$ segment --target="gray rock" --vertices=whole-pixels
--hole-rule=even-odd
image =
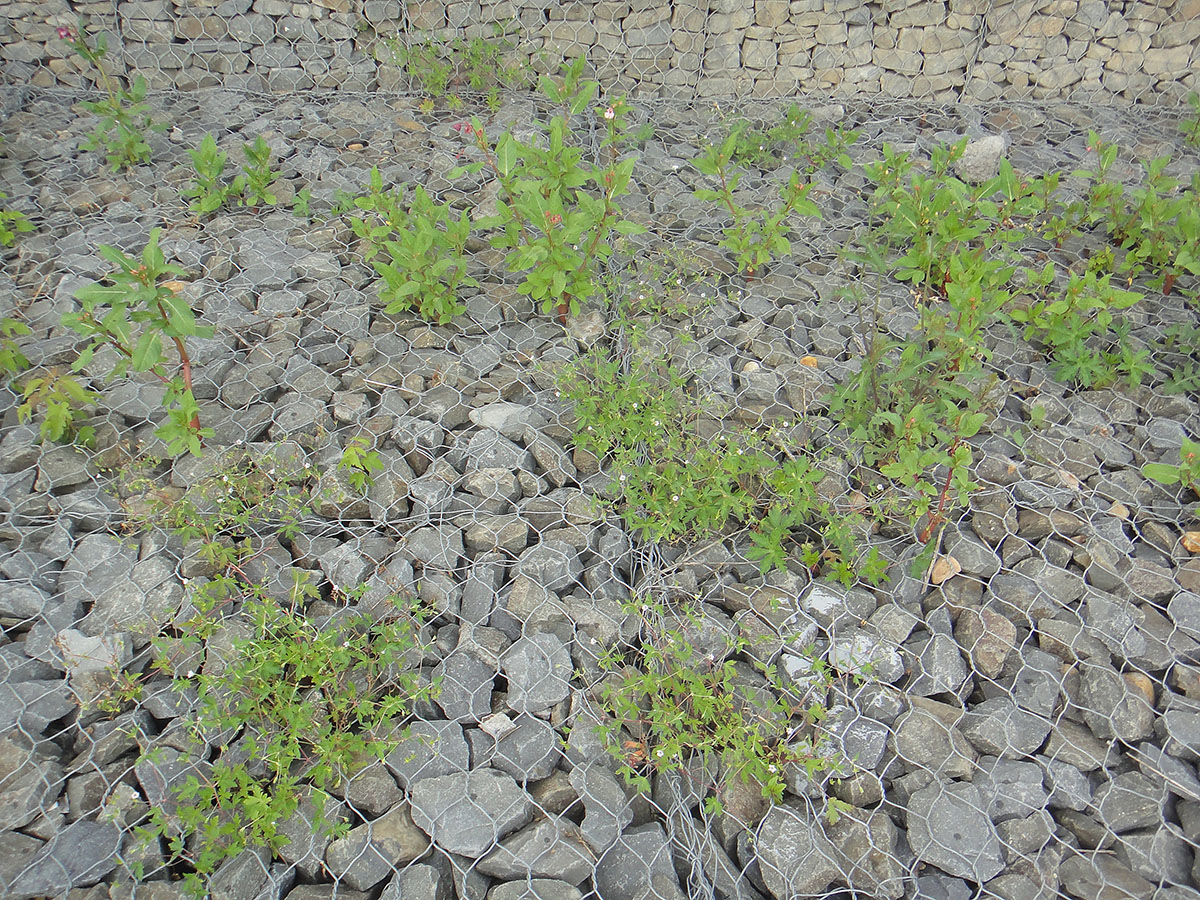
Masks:
[[[687,895],[681,889],[672,859],[671,846],[660,824],[652,823],[627,830],[619,842],[612,846],[596,864],[593,879],[596,894],[599,900],[685,900]]]
[[[270,874],[270,853],[264,848],[248,848],[224,862],[211,877],[209,887],[209,896],[214,900],[254,900],[262,896]]]
[[[1027,650],[1020,657],[1010,682],[1005,681],[1004,685],[1018,706],[1039,716],[1050,717],[1057,711],[1063,691],[1063,677],[1059,661],[1051,655],[1040,650]]]
[[[824,833],[819,822],[806,807],[782,805],[772,807],[759,825],[756,835],[757,860],[765,886],[777,899],[818,895],[843,876],[841,862],[833,845]]]
[[[118,852],[121,846],[121,834],[116,825],[87,820],[79,820],[68,825],[38,851],[23,870],[12,880],[9,896],[14,900],[30,900],[37,897],[65,895],[70,890],[96,884],[116,868]]]
[[[1160,827],[1146,830],[1127,833],[1119,837],[1114,848],[1116,858],[1135,874],[1151,881],[1163,880],[1176,884],[1188,884],[1193,863],[1193,848],[1179,827],[1171,823],[1165,823]]]
[[[480,720],[491,712],[493,682],[497,673],[495,665],[489,664],[476,654],[461,648],[453,651],[439,663],[434,672],[435,676],[441,679],[441,688],[436,700],[447,718],[463,722]]]
[[[928,787],[914,793],[907,803],[908,842],[916,857],[950,874],[976,882],[988,881],[1004,870],[1005,860],[995,827],[984,809],[984,801],[973,784],[936,782]]]
[[[582,900],[583,894],[577,887],[564,881],[553,879],[539,879],[535,879],[505,882],[492,887],[487,894],[487,900]]]
[[[1132,755],[1142,772],[1152,778],[1160,778],[1164,780],[1168,789],[1182,798],[1200,801],[1200,781],[1193,767],[1165,753],[1157,746],[1149,742],[1145,742],[1137,746]]]
[[[957,644],[952,637],[942,634],[934,634],[916,653],[910,667],[913,676],[907,688],[909,693],[919,696],[931,696],[944,693],[956,693],[968,678],[968,671]]]
[[[173,565],[160,556],[138,561],[136,549],[106,534],[90,534],[82,538],[66,561],[60,582],[65,600],[91,604],[91,610],[79,626],[79,630],[90,636],[126,631],[149,636],[157,634],[178,610],[183,596],[182,587],[175,578]]]
[[[946,552],[958,562],[964,575],[974,576],[984,579],[989,579],[1000,571],[1001,564],[999,556],[989,547],[977,538],[965,533],[958,532],[948,536],[945,544]]]
[[[1000,162],[1004,155],[1006,146],[1004,137],[997,135],[987,135],[967,142],[960,157],[954,163],[955,173],[964,181],[970,184],[981,184],[998,175]]]
[[[633,819],[633,808],[621,785],[608,769],[595,765],[575,767],[570,774],[570,782],[583,804],[585,813],[580,830],[583,838],[597,855],[601,855],[613,845]]]
[[[1164,821],[1165,788],[1160,780],[1150,778],[1139,772],[1126,772],[1101,785],[1095,792],[1093,804],[1100,818],[1107,827],[1118,834],[1141,828],[1156,826]]]
[[[1050,759],[1044,756],[1037,756],[1037,761],[1043,768],[1045,785],[1051,790],[1049,804],[1051,808],[1079,811],[1086,810],[1092,799],[1092,788],[1088,779],[1079,769],[1067,762]]]
[[[459,566],[463,553],[463,540],[462,529],[449,525],[436,525],[427,527],[414,529],[404,536],[400,551],[406,557],[418,562],[425,568],[447,571],[454,570]]]
[[[0,832],[22,827],[28,824],[53,803],[62,790],[64,773],[60,762],[43,752],[53,746],[45,743],[36,744],[26,735],[14,730],[0,736]]]
[[[421,864],[408,865],[390,880],[380,896],[379,900],[450,900],[454,895],[453,879],[447,872],[433,865]],[[339,893],[338,900],[342,897]]]
[[[534,474],[536,464],[532,453],[495,431],[481,431],[469,440],[466,450],[466,474],[482,469],[493,468],[500,468],[512,471],[518,469]]]
[[[385,764],[374,757],[369,755],[364,758],[356,761],[356,765],[363,765],[348,780],[338,785],[336,789],[348,806],[367,818],[377,818],[403,800],[404,796],[395,779]]]
[[[905,663],[898,646],[889,641],[864,630],[850,628],[838,631],[829,649],[829,662],[838,671],[848,675],[862,675],[883,683],[894,683],[905,675]]]
[[[400,867],[421,857],[429,847],[429,841],[422,829],[415,824],[416,806],[411,811],[407,803],[402,803],[378,819],[356,827],[344,836],[331,842],[326,850],[325,859],[329,872],[352,888],[365,891],[369,890]],[[417,789],[413,789],[414,803]]]
[[[862,769],[873,770],[883,758],[889,734],[887,726],[880,722],[865,716],[853,707],[838,705],[830,708],[819,725],[826,735],[817,744],[830,756],[844,761],[849,772],[855,767]]]
[[[1021,709],[1009,697],[992,697],[972,707],[967,712],[961,725],[962,733],[980,753],[1015,759],[1028,758],[1043,744],[1051,728],[1050,721]]]
[[[529,826],[504,839],[495,850],[479,861],[477,869],[484,874],[505,880],[520,878],[557,878],[574,885],[579,885],[593,873],[594,857],[584,843],[579,828],[571,821],[558,817],[550,817]]]
[[[500,656],[500,665],[509,685],[508,705],[513,711],[535,714],[547,711],[569,694],[573,666],[567,646],[553,634],[539,633],[519,639]]]
[[[977,770],[973,776],[972,781],[985,805],[985,810],[995,824],[1015,818],[1025,818],[1045,808],[1050,797],[1044,787],[1042,771],[1038,763],[997,758],[993,756],[980,757]]]
[[[466,528],[465,537],[465,547],[473,553],[484,553],[492,551],[502,551],[512,556],[516,556],[526,550],[530,534],[529,524],[518,515],[508,514],[479,519]]]
[[[843,877],[854,888],[876,898],[895,900],[904,895],[904,880],[907,873],[897,853],[898,830],[887,813],[881,809],[869,810],[853,809],[842,812],[837,822],[827,829],[828,837],[846,864]]]
[[[515,574],[527,577],[553,591],[564,591],[579,584],[583,569],[579,550],[564,541],[551,539],[539,543],[525,550],[518,559],[513,568]]]
[[[533,808],[532,801],[511,776],[492,769],[481,769],[473,771],[423,779],[411,789],[414,822],[442,849],[472,858],[483,856],[508,834],[530,821]]]
[[[575,466],[570,457],[559,444],[532,428],[527,428],[524,433],[524,444],[533,456],[543,475],[554,487],[559,488],[577,479],[578,474]]]
[[[1151,735],[1155,716],[1153,710],[1142,693],[1123,676],[1110,666],[1098,664],[1090,659],[1082,668],[1079,704],[1083,711],[1084,719],[1094,734],[1103,740],[1118,739],[1127,743],[1135,743]]]
[[[1171,619],[1187,634],[1193,638],[1200,639],[1200,594],[1186,590],[1177,592],[1167,604],[1167,612]]]
[[[440,721],[416,721],[408,729],[408,733],[383,760],[403,788],[411,789],[415,783],[427,778],[467,771],[470,767],[470,752],[461,726],[458,722]]]
[[[19,832],[3,831],[0,835],[0,890],[7,896],[11,896],[10,890],[13,879],[24,870],[30,861],[43,845],[42,841]]]
[[[561,740],[554,728],[544,721],[530,715],[520,715],[510,722],[511,726],[498,740],[477,729],[467,733],[471,746],[472,768],[490,766],[511,775],[520,782],[536,781],[548,777],[554,769],[561,755]]]
[[[31,735],[43,734],[52,723],[77,709],[77,703],[71,692],[65,679],[27,680],[10,684],[0,684],[0,734],[17,726]]]
[[[836,626],[865,621],[875,612],[876,604],[875,597],[863,589],[847,589],[833,582],[818,581],[813,583],[806,593],[800,598],[799,607],[825,629],[830,629]]]
[[[285,862],[296,867],[299,874],[307,879],[314,879],[323,871],[326,851],[332,839],[332,826],[344,820],[346,812],[345,805],[332,798],[326,798],[320,814],[314,801],[315,789],[303,788],[301,795],[300,804],[294,813],[286,820],[277,824],[277,832],[288,839],[278,849],[278,856]]]
[[[969,743],[956,726],[950,726],[928,711],[916,707],[896,720],[893,738],[896,754],[911,766],[934,772],[944,778],[962,778],[969,777],[974,768],[974,753]]]
[[[540,428],[546,424],[545,418],[535,408],[507,401],[497,401],[472,409],[468,414],[471,422],[484,431],[494,431],[513,441],[520,440],[525,434],[527,427]]]
[[[1104,853],[1067,855],[1060,866],[1058,875],[1060,884],[1070,885],[1072,894],[1081,898],[1135,898],[1152,897],[1155,886],[1145,879],[1129,870],[1111,855]]]

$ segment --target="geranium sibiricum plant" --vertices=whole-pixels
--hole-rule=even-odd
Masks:
[[[612,233],[627,235],[644,232],[644,227],[622,219],[617,199],[628,191],[636,159],[632,156],[622,159],[619,150],[630,110],[621,98],[595,110],[606,129],[601,145],[605,157],[603,165],[586,163],[584,151],[571,131],[570,118],[584,113],[598,89],[597,81],[581,81],[583,58],[565,68],[561,86],[546,75],[540,84],[544,94],[563,108],[548,124],[534,123],[543,134],[542,141],[522,142],[508,130],[493,142],[478,119],[460,127],[460,132],[473,139],[484,160],[456,169],[456,174],[488,170],[500,185],[496,215],[477,221],[479,227],[501,229],[491,242],[494,247],[509,251],[504,259],[510,272],[526,272],[520,290],[542,305],[545,314],[556,312],[561,321],[578,312],[580,304],[598,291],[596,264],[612,255]]]
[[[63,315],[63,325],[90,339],[74,364],[77,370],[89,363],[97,350],[109,346],[117,356],[110,378],[145,371],[166,386],[163,404],[169,416],[154,433],[166,442],[172,455],[201,452],[202,439],[213,432],[200,426],[199,408],[193,392],[192,363],[184,341],[190,337],[213,337],[213,328],[198,324],[189,303],[175,292],[178,285],[161,281],[165,277],[178,278],[186,274],[183,269],[167,263],[158,245],[161,229],[155,228],[139,259],[125,254],[113,246],[101,245],[98,253],[118,268],[106,278],[109,284],[93,283],[75,291],[83,309]],[[163,341],[170,341],[178,357],[178,374],[168,375],[168,357]]]

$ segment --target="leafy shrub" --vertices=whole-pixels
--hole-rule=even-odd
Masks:
[[[34,227],[25,214],[19,211],[0,209],[0,246],[13,246],[17,234],[32,232]],[[7,199],[7,194],[0,192],[0,200]]]
[[[464,248],[473,228],[466,210],[455,214],[449,203],[436,203],[420,184],[414,189],[412,199],[406,202],[403,186],[385,189],[378,168],[372,168],[369,193],[352,201],[362,214],[349,219],[354,232],[365,244],[364,259],[370,262],[380,277],[379,293],[388,314],[415,308],[422,317],[446,324],[466,309],[458,297],[460,287],[477,285],[476,281],[466,275],[467,262]]]
[[[1184,438],[1179,455],[1180,461],[1177,465],[1158,463],[1146,463],[1142,470],[1145,476],[1167,486],[1180,485],[1190,488],[1196,496],[1200,496],[1200,442]]]
[[[619,764],[618,773],[639,790],[651,789],[650,774],[682,771],[690,761],[719,762],[722,781],[703,790],[706,813],[721,813],[724,785],[736,779],[760,788],[764,799],[782,801],[790,767],[800,766],[810,778],[836,770],[834,761],[818,752],[817,743],[802,734],[825,714],[824,699],[829,683],[829,672],[818,662],[813,669],[824,677],[806,698],[797,697],[780,684],[773,666],[756,666],[765,678],[766,688],[746,684],[733,656],[745,649],[745,640],[728,637],[724,651],[711,657],[698,655],[684,634],[686,625],[698,622],[696,611],[684,607],[676,611],[646,597],[624,604],[625,613],[640,616],[644,626],[635,646],[614,648],[601,657],[601,669],[611,675],[601,699],[610,718],[597,731]]]
[[[131,257],[114,247],[102,244],[98,252],[117,269],[106,278],[109,284],[93,283],[75,291],[83,310],[64,314],[62,324],[88,339],[75,364],[76,370],[88,364],[98,349],[108,346],[117,356],[109,378],[127,375],[131,372],[148,372],[167,387],[163,402],[168,418],[154,433],[165,441],[174,456],[186,451],[199,455],[204,437],[213,433],[199,424],[199,408],[192,390],[192,368],[185,341],[191,337],[212,337],[213,328],[198,324],[192,309],[163,278],[187,274],[179,267],[167,264],[158,244],[161,229],[155,228],[139,259]],[[169,341],[179,359],[177,374],[169,375],[164,341]]]

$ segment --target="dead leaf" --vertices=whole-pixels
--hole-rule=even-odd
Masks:
[[[186,282],[175,280],[163,282],[162,286],[176,294],[183,290],[187,286]]]
[[[799,361],[800,364],[814,369],[819,368],[819,363],[816,357],[810,355],[802,357]]]
[[[1076,490],[1080,489],[1080,480],[1074,474],[1062,469],[1058,469],[1057,474],[1062,484],[1067,487]]]
[[[932,567],[930,575],[930,580],[932,584],[939,585],[943,583],[961,572],[961,565],[953,556],[945,555],[937,558]]]
[[[1191,531],[1183,533],[1182,542],[1183,547],[1191,553],[1200,553],[1200,531]]]

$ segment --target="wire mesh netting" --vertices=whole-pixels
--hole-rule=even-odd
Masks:
[[[1200,572],[1195,473],[1183,465],[1200,424],[1196,264],[1177,251],[1167,272],[1140,237],[1169,222],[1180,248],[1197,245],[1185,191],[1199,161],[1178,106],[1048,101],[957,102],[964,80],[930,83],[942,101],[818,96],[752,101],[632,35],[687,15],[613,4],[615,31],[589,6],[506,10],[462,4],[269,4],[206,7],[144,3],[74,5],[113,35],[104,61],[150,80],[148,160],[115,170],[88,140],[98,123],[94,70],[64,49],[28,84],[5,89],[0,205],[34,224],[3,250],[4,411],[0,441],[0,883],[6,896],[293,898],[1010,898],[1196,898],[1200,810]],[[552,174],[538,173],[540,257],[514,267],[497,221],[529,195],[505,176],[533,171],[501,149],[506,129],[532,160],[556,114],[591,180],[570,187],[619,205],[629,235],[606,234],[577,307],[533,294],[534,265],[592,248],[556,242],[588,205],[548,206]],[[555,60],[515,49],[536,26],[585,44],[602,92],[571,113],[529,87]],[[1115,3],[941,9],[940,16],[1059,18],[1040,37],[1076,41],[1074,26],[1117,29]],[[1146,36],[1143,59],[1112,92],[1167,99],[1149,54],[1192,46],[1149,41],[1163,22],[1191,25],[1180,4],[1116,33]],[[702,34],[739,30],[734,69],[752,72],[754,29],[806,3],[704,10]],[[144,265],[163,315],[79,319],[89,300],[112,310],[120,253],[133,279]],[[175,417],[183,361],[204,451],[172,454],[163,435],[190,433],[192,409]],[[373,60],[383,23],[400,23],[392,83]],[[226,158],[209,193],[196,190],[204,137]],[[521,24],[501,54],[468,42],[509,17]],[[251,35],[260,20],[293,40],[297,65]],[[463,214],[462,269],[434,270]],[[738,225],[791,196],[796,213],[739,233]],[[991,60],[988,37],[969,55],[972,79],[996,82]],[[183,337],[141,346],[137,332],[156,320]],[[268,147],[270,179],[255,188],[251,147]],[[743,256],[762,233],[777,234],[787,249]],[[436,301],[419,316],[405,285],[420,283]],[[629,191],[615,195],[619,161],[634,160]],[[924,3],[887,28],[920,28]]]

